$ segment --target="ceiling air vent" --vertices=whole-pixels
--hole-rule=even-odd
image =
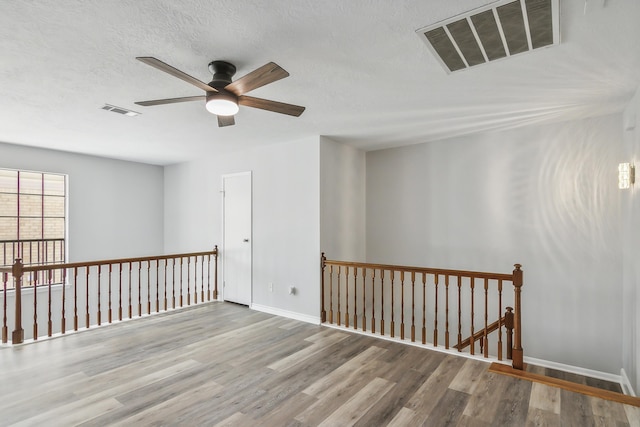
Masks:
[[[559,44],[559,0],[502,0],[472,11],[420,29],[416,31],[439,60],[446,71],[450,73],[551,45]]]
[[[114,106],[109,104],[105,104],[101,109],[128,116],[136,116],[140,114],[142,114],[122,107],[120,107]]]

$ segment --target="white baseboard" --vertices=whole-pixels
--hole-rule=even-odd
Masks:
[[[252,303],[250,307],[251,309],[262,312],[275,315],[318,325],[321,324],[319,316],[312,316],[295,312],[290,311],[262,305],[258,304]]]
[[[630,381],[624,369],[625,368],[621,368],[621,384],[624,394],[631,396],[636,397],[633,386],[632,386]]]
[[[570,365],[524,356],[524,362],[527,363],[548,368],[576,374],[593,378],[600,379],[621,384],[624,391],[624,386],[621,375],[617,375]]]

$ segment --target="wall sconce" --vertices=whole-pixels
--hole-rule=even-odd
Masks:
[[[635,166],[630,163],[620,163],[618,167],[618,183],[619,189],[627,189],[635,183]]]

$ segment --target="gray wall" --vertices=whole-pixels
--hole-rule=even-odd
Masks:
[[[319,268],[320,250],[319,139],[315,137],[302,140],[208,158],[165,168],[165,250],[170,252],[188,250],[205,250],[222,243],[222,201],[220,192],[222,175],[251,170],[253,182],[253,304],[286,311],[319,320],[320,304],[319,300],[320,288]],[[293,296],[288,293],[289,286],[295,286],[299,291]],[[268,291],[269,283],[273,283],[273,291]]]
[[[320,142],[320,239],[321,249],[329,259],[361,261],[366,260],[365,211],[365,199],[366,161],[364,152],[336,142],[326,137],[321,137]]]
[[[68,174],[69,193],[68,198],[68,215],[69,261],[79,261],[161,254],[163,249],[163,212],[164,182],[163,167],[43,149],[0,143],[0,167],[8,168]]]
[[[366,177],[366,197],[367,261],[373,262],[510,273],[514,263],[521,263],[525,272],[523,295],[523,348],[528,356],[619,375],[622,361],[622,263],[620,209],[620,192],[617,188],[616,168],[622,153],[622,120],[620,114],[586,120],[464,137],[395,149],[367,152]]]
[[[640,309],[640,266],[638,261],[640,257],[640,177],[636,176],[636,182],[635,186],[628,190],[621,190],[622,205],[623,245],[624,250],[623,255],[624,266],[623,277],[623,317],[624,321],[622,326],[623,338],[623,367],[636,394],[640,393],[640,317],[638,313]],[[640,109],[640,89],[635,95],[625,112],[624,119],[624,155],[620,158],[619,162],[634,162],[637,176],[640,165],[640,120],[638,116]]]

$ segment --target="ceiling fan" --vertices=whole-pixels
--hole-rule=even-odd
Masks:
[[[264,65],[235,81],[231,80],[236,71],[236,67],[229,62],[216,60],[211,62],[208,67],[213,76],[212,80],[207,84],[153,57],[137,57],[136,59],[193,85],[205,91],[205,95],[144,101],[134,103],[143,106],[150,106],[183,102],[206,100],[206,109],[217,116],[219,127],[235,125],[234,115],[239,111],[238,105],[246,106],[298,117],[304,112],[305,107],[269,100],[247,96],[245,94],[255,89],[289,76],[288,72],[273,62]]]

